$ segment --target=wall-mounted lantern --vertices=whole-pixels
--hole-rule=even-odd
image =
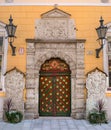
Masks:
[[[100,23],[100,25],[97,29],[96,27],[97,36],[98,34],[98,39],[96,40],[99,40],[100,48],[96,49],[96,58],[99,58],[99,54],[102,49],[103,49],[104,41],[104,40],[106,36],[107,30],[108,28],[107,27],[103,25],[104,19],[103,21],[102,16],[99,21]]]
[[[9,44],[10,44],[12,51],[12,56],[13,56],[17,55],[15,53],[16,48],[15,45],[14,47],[12,43],[14,42],[14,38],[16,38],[15,34],[17,26],[16,26],[12,23],[13,21],[12,16],[10,14],[9,24],[6,24],[5,29],[6,27],[7,35],[9,36],[7,36]]]

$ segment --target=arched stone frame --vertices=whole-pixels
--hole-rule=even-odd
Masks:
[[[35,69],[37,76],[36,74],[35,81],[35,86],[39,86],[39,75],[38,77],[40,69],[42,64],[47,60],[53,58],[59,58],[63,60],[69,65],[71,72],[71,113],[73,108],[74,110],[74,106],[75,107],[73,102],[76,102],[76,96],[74,92],[76,89],[75,84],[74,86],[75,80],[76,74],[75,76],[76,72],[75,74],[76,69],[75,71],[76,65],[72,58],[68,55],[64,53],[60,52],[56,53],[57,52],[51,52],[47,54],[46,52],[45,54],[40,56],[39,59],[35,64]],[[36,97],[38,97],[38,99],[35,100],[37,100],[37,104],[39,104],[39,89],[39,87],[37,91],[36,89],[36,95],[37,93]],[[38,110],[39,112],[39,107]],[[71,114],[72,116],[72,113]]]
[[[7,67],[7,58],[8,44],[8,40],[6,39],[7,33],[5,28],[6,24],[2,22],[0,22],[0,37],[3,37],[3,55],[1,56],[3,56],[1,68],[1,77],[0,81],[1,79],[2,91],[5,91],[4,82],[6,81],[4,81],[5,79],[4,75],[6,71]]]
[[[77,119],[80,119],[85,117],[85,109],[84,90],[84,66],[84,46],[85,40],[83,39],[80,40],[80,39],[70,41],[70,40],[66,42],[66,41],[54,42],[45,41],[41,42],[39,40],[31,39],[27,39],[27,62],[26,69],[27,67],[26,78],[26,91],[28,91],[28,93],[26,93],[26,105],[25,112],[26,118],[37,118],[39,115],[38,111],[39,91],[39,73],[41,65],[47,60],[54,57],[55,58],[59,58],[63,60],[70,66],[71,74],[71,94],[72,92],[71,99],[71,116]]]

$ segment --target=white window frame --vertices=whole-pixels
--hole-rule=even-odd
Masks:
[[[106,26],[108,27],[107,35],[106,33],[106,39],[102,42],[104,42],[103,51],[103,66],[104,72],[108,75],[107,80],[107,88],[109,88],[109,68],[108,55],[109,55],[108,48],[108,37],[111,37],[111,22],[105,25]]]
[[[1,80],[0,78],[1,82],[2,87],[1,85],[2,88],[2,91],[5,91],[5,85],[4,87],[5,78],[4,74],[6,73],[7,65],[7,57],[8,45],[8,41],[6,37],[7,35],[7,33],[5,27],[7,25],[2,22],[0,22],[0,37],[3,37],[3,52],[2,59],[1,72]]]

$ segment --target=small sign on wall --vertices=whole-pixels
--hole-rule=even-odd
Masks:
[[[23,55],[24,53],[24,47],[20,47],[18,50],[19,55]]]

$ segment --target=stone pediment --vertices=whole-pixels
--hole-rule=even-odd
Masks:
[[[69,18],[71,15],[70,14],[63,11],[57,8],[55,8],[45,13],[41,14],[41,18]]]
[[[98,68],[97,66],[96,68],[88,72],[86,75],[87,76],[92,73],[95,72],[100,72],[106,75],[107,77],[107,74],[103,71]]]
[[[36,21],[35,30],[35,39],[50,40],[62,40],[75,39],[76,37],[76,29],[74,20],[70,18],[71,15],[57,8],[53,8],[55,9],[49,10],[49,11],[42,14],[41,15],[41,19],[37,19]]]
[[[23,74],[24,77],[25,75],[22,71],[15,67],[7,71],[4,75],[4,76],[7,75],[7,74],[12,72],[15,71],[20,73]]]

